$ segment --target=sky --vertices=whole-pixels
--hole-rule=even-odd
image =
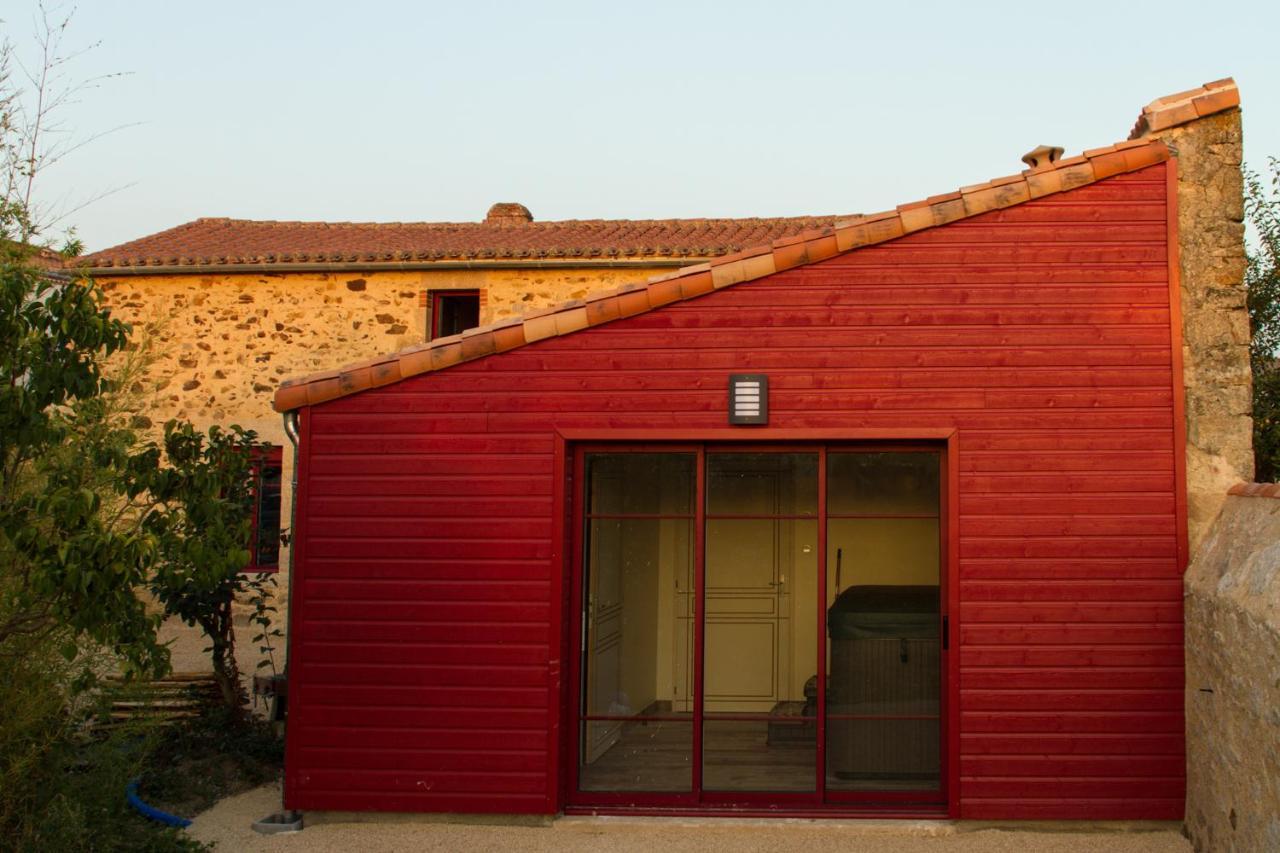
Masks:
[[[1280,2],[1222,3],[856,2],[533,2],[328,2],[85,0],[75,11],[64,42],[73,50],[96,44],[65,67],[70,79],[104,78],[64,109],[58,122],[77,138],[97,137],[39,177],[40,200],[66,210],[103,195],[67,218],[91,252],[205,216],[327,221],[477,221],[497,201],[523,202],[537,219],[789,216],[872,212],[1021,170],[1020,156],[1043,142],[1075,152],[1125,139],[1143,105],[1157,97],[1232,75],[1242,91],[1246,161],[1256,168],[1280,153],[1280,61],[1273,46],[1280,27]],[[29,65],[33,57],[35,0],[0,0],[0,28]]]

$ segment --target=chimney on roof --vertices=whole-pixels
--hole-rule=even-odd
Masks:
[[[1049,146],[1041,145],[1021,157],[1022,162],[1026,163],[1031,169],[1037,169],[1049,166],[1061,158],[1065,148],[1058,146]]]
[[[524,224],[534,221],[531,213],[524,205],[517,203],[495,203],[488,211],[484,220],[485,224],[498,225],[505,225]]]

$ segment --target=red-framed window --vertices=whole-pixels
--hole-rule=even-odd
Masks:
[[[434,339],[458,334],[466,329],[473,328],[479,325],[480,303],[480,290],[437,290],[430,292],[429,304],[430,308],[430,339]]]
[[[250,561],[243,571],[249,572],[278,572],[281,541],[281,507],[283,446],[269,446],[255,452],[251,467],[253,499],[252,527],[250,546]]]

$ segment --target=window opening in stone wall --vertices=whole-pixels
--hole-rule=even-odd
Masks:
[[[479,325],[480,295],[478,290],[450,290],[446,291],[432,291],[429,302],[430,312],[428,327],[431,331],[430,339],[434,339],[458,334],[466,329],[473,328]]]
[[[250,546],[250,561],[244,570],[252,572],[276,572],[279,567],[281,506],[282,464],[283,448],[279,446],[270,446],[255,452],[251,468],[253,499],[252,527]]]

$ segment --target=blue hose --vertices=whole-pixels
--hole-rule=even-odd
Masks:
[[[191,825],[191,820],[179,817],[157,809],[142,801],[137,794],[138,779],[129,782],[126,788],[126,797],[129,804],[138,812],[145,817],[166,825],[181,828],[185,828]]]

